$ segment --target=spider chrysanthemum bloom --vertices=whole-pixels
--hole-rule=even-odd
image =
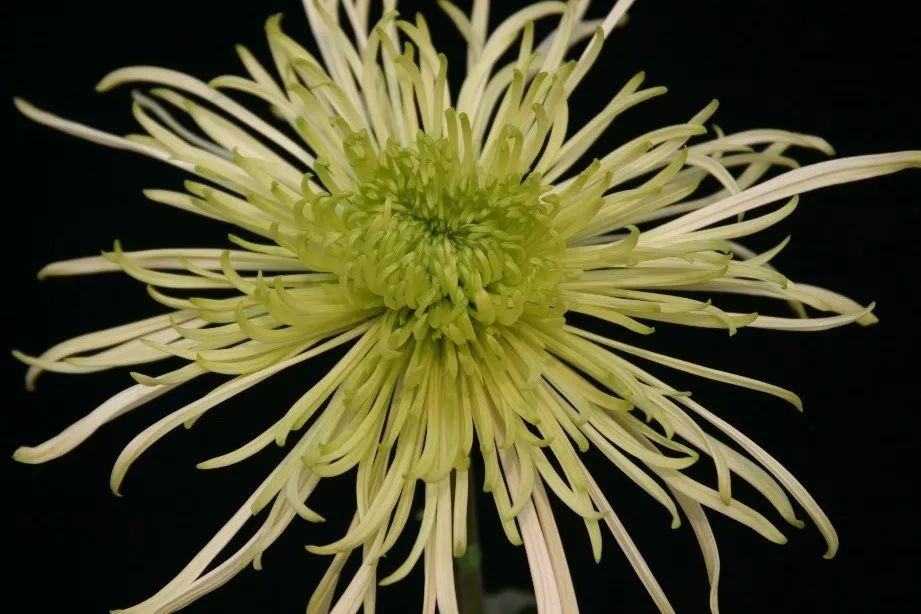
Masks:
[[[346,612],[373,607],[375,586],[399,580],[424,556],[426,610],[457,611],[451,558],[465,553],[469,488],[490,492],[510,542],[524,544],[541,612],[575,612],[576,600],[547,491],[582,517],[597,557],[604,527],[611,531],[662,611],[671,611],[667,600],[583,463],[583,454],[594,448],[668,509],[676,526],[683,514],[702,544],[716,604],[717,550],[702,505],[729,516],[776,542],[785,539],[767,518],[732,497],[732,476],[752,484],[784,520],[799,526],[790,495],[826,536],[829,557],[838,543],[828,519],[794,478],[754,443],[696,402],[643,369],[650,362],[772,394],[800,406],[796,396],[775,386],[646,351],[624,341],[660,322],[734,330],[745,326],[804,331],[874,321],[869,309],[824,289],[791,282],[768,264],[783,246],[755,255],[734,241],[768,227],[792,212],[797,193],[921,165],[919,151],[848,159],[799,168],[785,151],[794,145],[831,152],[822,139],[772,129],[706,136],[712,104],[684,123],[644,134],[588,165],[581,160],[602,130],[626,109],[665,91],[642,88],[642,75],[628,82],[600,115],[583,125],[571,125],[566,104],[630,2],[619,2],[601,23],[583,19],[588,2],[544,2],[522,10],[488,33],[488,2],[476,1],[470,15],[444,4],[469,44],[467,72],[458,91],[450,91],[447,62],[436,50],[424,21],[401,22],[391,1],[372,20],[367,1],[305,3],[320,56],[315,57],[281,32],[277,18],[268,23],[273,72],[240,49],[249,78],[223,77],[206,84],[180,73],[147,67],[123,68],[103,80],[102,89],[134,81],[157,86],[135,96],[134,113],[147,135],[121,139],[18,104],[33,119],[98,142],[151,155],[199,176],[181,192],[149,190],[151,199],[236,225],[248,236],[232,236],[233,250],[122,251],[48,266],[46,275],[68,275],[120,269],[150,285],[152,297],[170,310],[160,316],[68,341],[29,361],[29,384],[43,370],[87,372],[177,357],[188,362],[176,370],[134,376],[138,381],[50,442],[16,452],[24,462],[40,462],[66,453],[106,422],[208,371],[232,376],[225,384],[157,422],[130,443],[116,463],[111,485],[117,490],[131,462],[170,430],[193,421],[225,399],[334,347],[348,348],[334,368],[250,444],[201,465],[212,468],[239,462],[277,441],[291,451],[223,529],[173,581],[132,611],[174,611],[224,582],[258,558],[296,516],[320,522],[323,503],[308,499],[321,478],[355,472],[356,513],[348,532],[310,550],[334,557],[309,602],[309,612]],[[726,292],[789,301],[801,312],[797,319],[728,312],[710,302]],[[256,116],[220,91],[236,90],[262,98],[289,129]],[[264,523],[248,543],[221,561],[218,556],[252,514],[264,511]],[[565,323],[570,312],[622,326],[610,340]],[[382,558],[409,526],[416,540],[405,563]],[[711,462],[718,477],[712,488],[681,472],[695,462]],[[484,480],[475,483],[468,469],[472,454],[482,458]],[[553,34],[535,40],[534,21],[555,20]],[[349,555],[363,561],[354,577],[339,579]],[[716,193],[704,192],[709,177],[723,185]],[[424,508],[419,525],[410,522],[411,510]],[[806,318],[806,307],[832,314]],[[795,168],[762,182],[769,171]]]

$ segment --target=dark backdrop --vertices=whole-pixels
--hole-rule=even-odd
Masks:
[[[816,530],[783,529],[791,539],[786,547],[769,544],[748,530],[711,513],[723,561],[722,603],[724,612],[825,611],[904,611],[916,596],[913,582],[919,534],[912,491],[917,488],[916,325],[914,313],[921,174],[916,172],[809,194],[793,217],[755,243],[763,247],[790,233],[794,241],[777,262],[790,277],[834,288],[864,302],[877,299],[881,325],[811,334],[744,331],[730,340],[724,333],[661,327],[648,344],[686,358],[766,379],[800,392],[807,408],[803,416],[774,399],[672,376],[770,450],[804,482],[835,523],[843,541],[838,558],[825,562]],[[144,201],[141,187],[179,187],[182,176],[145,159],[87,144],[35,125],[14,113],[10,98],[15,93],[57,113],[117,132],[133,131],[126,90],[98,96],[92,86],[104,73],[121,65],[157,63],[203,77],[240,72],[232,46],[241,41],[266,58],[261,21],[272,12],[284,11],[289,34],[309,42],[305,19],[296,1],[126,3],[112,0],[83,3],[14,0],[3,3],[6,126],[3,200],[5,262],[3,347],[36,353],[68,336],[157,312],[140,285],[120,275],[38,282],[34,273],[47,261],[97,253],[119,237],[128,248],[222,245],[226,228]],[[626,115],[601,139],[597,154],[646,129],[685,120],[714,96],[723,103],[715,120],[728,131],[757,127],[778,127],[823,135],[845,156],[921,147],[917,84],[921,55],[911,3],[889,0],[871,3],[819,1],[674,2],[639,0],[626,30],[616,31],[572,107],[578,118],[596,112],[634,71],[646,69],[650,83],[669,85],[670,94]],[[167,397],[104,428],[85,445],[61,460],[35,467],[4,461],[6,600],[34,612],[101,612],[146,598],[174,575],[249,494],[283,453],[275,448],[235,468],[207,473],[194,470],[194,463],[234,447],[265,427],[323,371],[314,363],[274,379],[210,413],[194,430],[172,433],[135,464],[118,499],[106,487],[110,463],[133,434],[189,397],[189,391]],[[350,478],[321,487],[313,505],[330,518],[330,527],[295,524],[266,554],[264,572],[245,571],[226,587],[188,608],[189,612],[300,612],[325,563],[301,548],[339,535],[353,502]],[[689,528],[669,531],[665,512],[597,458],[591,464],[679,612],[706,611],[707,576]],[[3,455],[53,435],[129,382],[124,372],[82,377],[47,375],[33,394],[22,391],[23,366],[4,358]],[[580,522],[557,506],[584,612],[651,612],[654,608],[615,544],[608,538],[601,566],[593,564]],[[487,589],[529,584],[523,552],[504,543],[488,500],[482,500]],[[420,599],[421,570],[382,593],[384,612],[415,612]],[[433,5],[428,11],[440,42],[457,57],[457,38]],[[496,2],[505,15],[517,2]]]

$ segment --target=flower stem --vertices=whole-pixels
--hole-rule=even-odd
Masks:
[[[484,614],[484,594],[481,562],[483,557],[479,542],[475,492],[471,487],[467,502],[467,546],[464,555],[454,560],[455,583],[458,596],[459,614]]]

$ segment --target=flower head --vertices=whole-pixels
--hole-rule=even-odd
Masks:
[[[308,612],[354,612],[382,585],[404,578],[425,554],[426,604],[457,612],[452,559],[465,553],[471,486],[490,492],[508,540],[525,547],[541,612],[576,612],[576,599],[547,491],[583,519],[595,556],[600,559],[603,526],[611,532],[662,612],[672,607],[582,459],[595,449],[669,511],[673,526],[689,521],[705,554],[715,611],[719,555],[703,507],[736,519],[773,542],[786,540],[770,519],[732,496],[733,477],[750,483],[790,525],[801,526],[791,496],[822,532],[832,557],[838,540],[828,518],[794,477],[761,448],[710,410],[635,363],[636,359],[777,396],[800,408],[798,396],[777,386],[646,350],[622,339],[652,333],[655,322],[728,330],[750,327],[804,331],[875,322],[871,309],[828,290],[792,282],[769,264],[785,243],[758,255],[736,242],[789,216],[805,191],[921,166],[921,151],[831,160],[802,168],[785,152],[795,146],[833,153],[820,138],[778,130],[708,134],[715,101],[685,122],[643,134],[588,164],[582,159],[604,129],[629,108],[665,92],[661,87],[644,88],[641,73],[624,85],[600,114],[577,128],[567,104],[631,2],[618,1],[603,21],[585,20],[588,1],[540,2],[519,11],[488,33],[488,1],[476,0],[469,16],[447,1],[441,4],[468,43],[467,71],[455,92],[424,19],[402,21],[390,0],[373,23],[368,1],[309,0],[304,3],[320,56],[316,57],[282,32],[277,16],[266,24],[274,72],[239,48],[248,78],[227,76],[205,83],[178,72],[154,67],[125,67],[102,79],[101,91],[132,82],[155,86],[134,94],[133,113],[146,134],[121,138],[52,115],[20,100],[16,105],[31,119],[90,140],[154,157],[196,175],[182,191],[147,190],[149,199],[237,226],[247,236],[229,235],[233,249],[114,250],[101,256],[54,263],[42,270],[46,277],[120,270],[148,285],[151,297],[169,309],[162,315],[71,339],[36,357],[16,354],[29,365],[28,386],[45,370],[84,373],[175,358],[179,367],[152,375],[132,372],[135,382],[59,435],[36,447],[16,450],[20,462],[42,462],[65,454],[107,422],[208,372],[231,376],[226,382],[149,426],[126,446],[114,467],[110,484],[116,493],[133,461],[176,426],[189,425],[224,400],[335,347],[348,348],[334,367],[250,443],[199,466],[216,469],[244,460],[276,442],[290,452],[202,551],[161,591],[127,611],[174,611],[221,585],[258,558],[296,517],[320,523],[323,502],[308,502],[320,479],[355,472],[356,513],[346,533],[307,549],[333,559],[309,600]],[[790,302],[797,318],[725,311],[714,304],[725,292]],[[421,500],[423,512],[412,548],[402,564],[383,558],[410,526],[410,512]],[[251,515],[266,511],[254,537],[218,565],[217,558]],[[285,124],[259,117],[225,93],[256,95]],[[599,335],[566,320],[575,313],[618,326],[613,337]],[[712,488],[682,471],[696,462],[712,462],[718,479]],[[335,590],[350,555],[363,561],[342,592]],[[553,33],[537,42],[535,21],[556,19]],[[473,456],[482,460],[482,477],[469,469]]]

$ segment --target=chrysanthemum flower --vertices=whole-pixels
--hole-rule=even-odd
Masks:
[[[154,423],[126,445],[111,474],[116,493],[133,461],[171,430],[194,422],[218,403],[338,346],[348,349],[334,367],[250,443],[199,465],[212,469],[240,462],[272,444],[288,446],[287,456],[175,579],[129,612],[173,612],[226,582],[260,556],[296,517],[320,523],[323,504],[309,499],[321,478],[354,473],[356,510],[348,530],[307,549],[333,558],[309,600],[308,613],[373,611],[377,586],[399,581],[424,558],[424,611],[457,612],[453,560],[467,549],[467,508],[474,488],[490,493],[508,540],[524,545],[540,612],[576,612],[576,597],[550,503],[551,494],[582,518],[596,558],[600,558],[604,531],[609,530],[662,612],[673,608],[582,459],[594,449],[668,510],[674,527],[686,518],[701,545],[711,584],[711,609],[717,610],[718,552],[704,508],[726,515],[776,543],[786,539],[770,519],[732,496],[733,478],[749,483],[786,523],[802,527],[791,497],[825,537],[830,558],[838,541],[828,518],[798,481],[771,456],[726,421],[645,368],[665,367],[772,395],[800,407],[796,394],[767,383],[643,349],[632,340],[662,322],[735,332],[743,326],[804,332],[875,321],[871,308],[819,287],[792,282],[769,264],[785,244],[757,255],[736,242],[789,216],[802,192],[921,166],[921,151],[838,159],[800,168],[786,152],[795,146],[833,153],[821,138],[778,130],[708,131],[715,101],[685,121],[643,134],[587,165],[582,158],[606,127],[629,108],[665,92],[661,87],[644,88],[641,73],[624,85],[602,112],[582,126],[570,125],[568,102],[631,2],[618,1],[604,20],[585,20],[588,1],[541,2],[519,11],[488,33],[488,0],[475,0],[469,15],[446,1],[441,4],[467,42],[467,68],[458,92],[449,87],[448,66],[424,20],[402,21],[390,0],[372,21],[369,0],[307,0],[305,4],[319,58],[282,33],[278,16],[266,24],[274,69],[263,67],[245,47],[237,49],[249,77],[225,76],[206,83],[172,70],[143,66],[118,69],[98,85],[104,91],[131,82],[154,86],[134,96],[133,114],[146,134],[118,137],[50,114],[18,99],[19,110],[36,121],[86,139],[159,159],[194,175],[183,191],[147,190],[150,200],[238,226],[227,250],[176,248],[131,252],[117,244],[105,255],[53,263],[41,272],[45,277],[121,270],[147,285],[151,298],[168,308],[162,315],[73,338],[36,357],[21,354],[30,388],[41,372],[86,373],[179,357],[179,369],[131,374],[136,381],[47,443],[17,450],[16,460],[37,464],[66,454],[106,423],[208,372],[228,375],[227,382]],[[796,318],[727,311],[717,305],[725,293],[788,302]],[[383,558],[408,530],[410,511],[424,509],[409,555],[403,562]],[[219,555],[252,515],[265,511],[262,524],[246,544],[219,562]],[[566,322],[566,314],[580,314],[619,326],[611,339]],[[259,117],[230,97],[228,91],[262,98],[276,117]],[[695,462],[713,463],[717,483],[703,484],[683,472]],[[534,23],[555,19],[553,33],[537,41]],[[352,578],[339,578],[350,556],[362,560]],[[473,455],[482,459],[482,481],[469,470]]]

